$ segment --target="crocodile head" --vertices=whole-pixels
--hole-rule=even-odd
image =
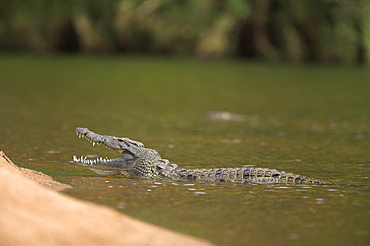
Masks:
[[[73,155],[73,162],[90,166],[93,171],[101,175],[112,175],[123,174],[128,176],[132,175],[137,176],[135,170],[137,170],[139,165],[143,163],[142,159],[159,160],[160,158],[159,154],[154,150],[148,149],[140,142],[132,140],[128,138],[124,138],[112,136],[101,135],[93,132],[86,128],[77,128],[76,133],[80,138],[82,137],[91,142],[93,146],[98,145],[96,146],[102,145],[110,149],[116,150],[120,152],[121,156],[116,159],[98,158],[94,160],[82,156],[79,158]],[[145,167],[142,167],[138,170],[143,171]],[[147,168],[151,168],[148,164]]]

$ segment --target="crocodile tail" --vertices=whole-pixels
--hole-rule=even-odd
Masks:
[[[275,183],[298,184],[329,184],[329,182],[304,176],[298,175],[291,173],[287,173],[283,171],[279,171],[275,169],[261,168],[246,168],[243,173],[243,177],[244,181],[254,183]]]
[[[329,184],[329,182],[298,175],[287,173],[283,171],[279,171],[275,169],[261,168],[216,168],[212,169],[177,169],[176,174],[177,178],[183,180],[211,181],[239,182],[254,183],[276,183],[299,184]]]

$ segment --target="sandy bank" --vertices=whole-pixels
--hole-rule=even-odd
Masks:
[[[208,242],[175,232],[128,217],[110,208],[79,200],[57,193],[52,190],[61,190],[72,187],[55,181],[51,177],[36,171],[17,167],[0,150],[0,245],[8,246],[19,245],[51,245],[151,245],[213,245]]]

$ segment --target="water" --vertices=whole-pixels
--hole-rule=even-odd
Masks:
[[[75,188],[64,192],[74,197],[107,205],[134,217],[169,228],[207,239],[219,245],[247,245],[251,244],[272,245],[366,245],[370,237],[370,96],[370,71],[364,68],[343,68],[324,66],[296,66],[277,64],[261,64],[242,61],[200,61],[177,59],[134,57],[79,57],[75,56],[43,57],[2,55],[0,61],[0,148],[17,164],[47,173],[59,181],[71,184]],[[127,179],[120,177],[100,177],[85,167],[70,163],[73,155],[95,155],[112,158],[120,155],[114,151],[92,145],[76,137],[74,130],[78,125],[102,134],[129,137],[157,150],[161,156],[182,167],[191,168],[234,167],[251,166],[272,168],[331,181],[339,185],[306,186],[296,185],[252,185],[232,183],[201,183]]]

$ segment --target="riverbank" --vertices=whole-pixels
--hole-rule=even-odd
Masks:
[[[105,245],[197,245],[202,246],[213,245],[209,242],[143,222],[124,215],[110,208],[72,198],[56,192],[73,187],[55,181],[49,176],[39,172],[16,166],[1,150],[0,152],[0,236],[1,240],[0,245],[17,245]]]

